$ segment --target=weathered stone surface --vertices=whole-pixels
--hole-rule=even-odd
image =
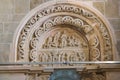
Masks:
[[[117,48],[117,51],[119,55],[119,59],[120,57],[120,40],[117,40],[117,46],[116,44]]]
[[[107,80],[119,80],[120,78],[120,72],[108,72],[107,75]]]
[[[88,0],[89,1],[83,1],[84,3],[90,6],[93,6],[93,2]]]
[[[4,22],[8,21],[8,15],[3,15],[5,14],[1,15],[0,16],[0,22]]]
[[[32,9],[44,2],[49,1],[51,0],[0,0],[0,63],[4,63],[9,61],[9,55],[11,54],[10,49],[10,44],[13,40],[13,34],[15,30],[19,23],[27,12],[28,13],[30,8],[31,9]],[[109,18],[110,23],[115,30],[116,30],[115,35],[116,33],[117,45],[117,50],[120,57],[120,17],[120,0],[77,0],[80,1],[84,1],[86,3],[91,5],[92,2],[94,4],[92,5],[100,11],[100,12],[104,14],[105,11],[105,17]],[[4,74],[0,74],[0,80],[29,80],[27,79],[29,78],[25,79],[25,77],[30,77],[29,76],[27,73],[25,76],[23,72],[23,74],[9,73],[11,74],[8,73]],[[111,72],[107,73],[107,80],[119,80],[120,78],[120,72]],[[13,2],[11,1],[15,1],[15,3]],[[33,69],[32,67],[30,70]],[[36,68],[37,67],[33,68],[36,69]],[[37,72],[39,71],[37,70],[36,70]],[[31,80],[33,78],[29,79]],[[35,75],[38,76],[40,75]],[[104,8],[105,5],[105,9]],[[3,31],[4,29],[4,33]],[[116,56],[118,56],[117,54]],[[36,79],[38,79],[37,77]],[[105,4],[104,3],[105,1]]]
[[[44,0],[30,0],[30,9],[32,9],[41,4],[41,2],[42,4]]]
[[[23,18],[25,15],[26,14],[11,14],[3,15],[5,14],[1,15],[0,16],[0,20],[1,24],[3,22],[20,22]]]
[[[103,2],[93,2],[93,6],[97,9],[104,15],[105,9],[105,3]]]
[[[104,2],[108,0],[91,0],[94,1],[98,1],[101,2],[99,1]]]
[[[22,73],[7,73],[5,74],[1,74],[0,76],[0,80],[17,80],[15,79],[20,80],[27,80],[25,78],[27,77]]]
[[[8,19],[7,22],[20,22],[26,14],[12,14],[8,15]]]
[[[0,23],[0,33],[4,32],[3,31],[3,25],[4,24]]]
[[[119,8],[118,12],[119,10],[119,17],[120,15],[120,1],[118,2]]]
[[[18,14],[23,13],[28,13],[30,9],[30,3],[29,5],[30,1],[28,0],[15,0],[15,13],[20,13]]]
[[[1,34],[0,35],[0,43],[11,43],[13,39],[13,34],[9,33],[3,33]]]
[[[10,45],[8,44],[0,44],[0,64],[2,61],[2,63],[10,61],[9,60],[10,49]]]
[[[109,19],[109,21],[112,26],[115,30],[120,30],[120,19],[119,18],[117,19]]]
[[[119,40],[120,40],[120,31],[115,31],[116,39]]]
[[[14,33],[17,27],[18,27],[18,23],[14,23],[16,22],[12,23],[4,23],[4,32],[7,33]]]
[[[70,57],[65,57],[66,59],[56,60],[59,58],[61,58],[65,56],[58,55],[61,54],[65,53],[66,55],[67,56],[75,55],[76,61],[83,61],[87,60],[100,61],[106,61],[113,60],[112,55],[114,51],[113,43],[111,38],[110,31],[106,29],[110,26],[108,26],[106,20],[96,11],[96,13],[94,13],[95,11],[94,9],[89,7],[88,5],[83,5],[83,3],[77,4],[76,5],[73,3],[79,3],[75,1],[74,0],[72,5],[72,3],[73,2],[68,0],[66,1],[61,3],[59,2],[47,3],[40,6],[29,13],[29,20],[26,18],[23,23],[19,26],[20,30],[17,30],[16,36],[13,38],[17,38],[15,39],[17,40],[13,42],[14,47],[13,49],[15,53],[13,53],[13,55],[17,55],[14,60],[17,61],[23,61],[28,60],[26,61],[45,62],[53,62],[55,59],[57,62],[66,61],[74,61],[74,59]],[[77,55],[82,55],[82,54],[79,50],[79,49],[85,53],[82,59],[76,59],[80,56]],[[98,25],[99,28],[95,29],[95,24],[106,24],[103,26]],[[58,29],[53,29],[53,26],[58,26]],[[82,34],[76,35],[77,31],[79,32]],[[94,21],[94,24],[88,23],[89,22],[91,22]],[[62,28],[62,25],[65,24],[64,28]],[[45,52],[42,50],[40,49],[43,49],[48,52]],[[64,15],[60,16],[62,14],[60,13],[65,13]],[[77,17],[76,16],[78,15],[81,14],[81,16]],[[82,19],[84,18],[83,17],[87,18],[87,20]],[[52,55],[56,56],[57,54],[57,57],[52,57]],[[98,47],[98,44],[102,46]],[[38,26],[39,24],[39,29],[37,28]],[[88,44],[92,46],[89,46],[88,48]],[[35,53],[36,53],[36,55],[32,55]],[[46,56],[50,58],[45,58]],[[90,53],[89,50],[89,49],[91,49]],[[41,54],[37,53],[40,52],[41,52]],[[106,53],[107,54],[102,54],[102,53]],[[41,6],[43,6],[43,10],[42,8]],[[27,24],[26,26],[23,24]],[[88,34],[87,36],[86,38],[86,34]],[[42,23],[40,22],[45,21]],[[42,18],[39,17],[43,16],[42,17]],[[85,23],[84,21],[85,21],[87,22]],[[93,31],[93,32],[90,31],[94,30]],[[83,31],[83,33],[81,33],[81,32]],[[106,39],[110,38],[109,39],[109,40]],[[18,40],[19,38],[19,41],[16,41]],[[53,54],[56,53],[56,55]],[[61,1],[63,0],[58,0]],[[69,25],[73,25],[73,26],[72,26]],[[91,25],[92,27],[89,26]],[[20,32],[21,34],[18,33]],[[40,37],[43,36],[45,37]],[[89,56],[87,55],[90,54]],[[74,26],[74,30],[73,27]],[[79,29],[78,27],[79,25]],[[92,32],[92,36],[91,34]],[[37,43],[37,47],[36,45]],[[58,50],[59,48],[59,52]],[[45,53],[45,57],[44,55]]]
[[[14,9],[12,8],[14,7],[13,2],[15,0],[0,0],[0,14],[8,14],[13,13]]]
[[[43,0],[43,2],[51,1],[53,0]],[[58,0],[56,0],[56,1],[57,1]],[[59,1],[60,1],[61,0],[59,0]]]
[[[111,18],[118,18],[119,16],[119,8],[118,10],[119,7],[118,6],[119,2],[118,4],[119,0],[107,0],[105,4],[105,13],[106,17]]]

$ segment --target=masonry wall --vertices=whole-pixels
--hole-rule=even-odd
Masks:
[[[0,63],[2,63],[9,62],[10,48],[13,40],[13,36],[15,31],[23,17],[31,10],[42,3],[43,3],[50,0],[0,0]],[[96,8],[97,9],[108,19],[114,30],[117,42],[116,49],[117,47],[118,54],[120,57],[120,0],[80,0],[83,1],[87,4]]]

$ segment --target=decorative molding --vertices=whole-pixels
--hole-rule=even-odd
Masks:
[[[81,74],[82,76],[82,80],[106,80],[106,78],[105,73],[99,72],[100,73],[94,72],[90,72],[92,73],[85,73]]]
[[[75,61],[111,61],[113,60],[114,46],[113,40],[111,36],[112,36],[108,25],[106,25],[105,21],[100,18],[102,17],[97,15],[99,14],[94,13],[94,10],[90,10],[90,9],[80,4],[76,4],[69,2],[64,2],[66,3],[59,2],[61,3],[55,4],[55,3],[45,7],[39,9],[31,16],[27,16],[30,17],[22,26],[24,26],[18,31],[17,36],[15,40],[15,42],[13,42],[14,48],[14,54],[16,54],[15,59],[15,61],[26,62],[40,62],[38,61],[44,62],[51,61],[53,62],[58,60],[56,59],[60,59],[57,61],[73,61],[75,57]],[[76,56],[72,59],[72,55]]]

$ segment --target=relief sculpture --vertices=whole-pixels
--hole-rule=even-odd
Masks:
[[[37,47],[35,47],[35,44],[39,43],[40,37],[41,37],[40,35],[44,34],[44,32],[50,31],[49,32],[49,33],[45,35],[49,35],[45,37],[41,45],[39,52],[36,49],[35,55],[36,54],[40,53],[38,52],[44,53],[46,54],[44,55],[48,55],[46,53],[52,52],[47,50],[51,50],[58,51],[61,49],[61,53],[62,51],[64,54],[64,50],[73,50],[73,52],[78,50],[80,50],[86,53],[87,55],[84,56],[88,56],[89,56],[89,60],[88,57],[85,59],[87,60],[96,61],[100,61],[101,59],[101,48],[100,50],[101,45],[100,43],[99,36],[96,34],[94,34],[94,30],[93,29],[90,25],[84,24],[84,22],[78,19],[74,19],[73,17],[69,16],[58,16],[54,18],[45,22],[43,25],[43,27],[41,27],[37,30],[36,30],[34,34],[35,34],[35,36],[32,40],[31,43],[31,47],[32,47],[34,51]],[[76,25],[80,23],[81,24],[80,28],[82,29],[85,34],[81,33],[78,34],[78,32],[73,30],[73,29],[65,27],[65,26],[63,27],[59,25],[61,24],[60,23],[64,21],[65,23],[67,19],[68,21],[67,23],[71,22],[73,26],[73,24],[77,24]],[[45,50],[49,52],[42,52],[40,51]],[[36,60],[40,60],[38,59],[31,59],[32,61]],[[43,31],[43,33],[41,33],[38,31],[42,30],[41,32]],[[60,22],[57,22],[57,18],[59,21],[60,19]],[[75,23],[73,22],[75,21],[77,20],[77,22]],[[57,23],[59,24],[58,28],[57,26]],[[51,28],[49,27],[50,28],[47,27],[50,26],[52,27]],[[55,26],[56,26],[56,28],[54,27],[51,26]],[[67,60],[63,60],[63,62],[65,61]],[[92,32],[92,33],[89,32],[93,31]],[[82,36],[86,35],[85,36],[85,37]],[[65,25],[68,26],[70,25]],[[54,53],[53,55],[55,55]],[[71,58],[73,58],[72,56]],[[73,61],[75,61],[74,59]],[[53,62],[52,60],[51,62]],[[44,31],[45,30],[47,31]]]
[[[106,80],[106,76],[104,73],[106,72],[99,72],[102,71],[99,66],[99,64],[95,65],[89,64],[77,64],[77,62],[92,61],[110,61],[114,60],[115,49],[114,45],[114,35],[110,32],[112,31],[109,24],[103,16],[96,11],[96,9],[90,8],[82,3],[77,3],[76,0],[72,3],[71,1],[67,0],[67,1],[54,2],[50,4],[46,5],[44,4],[30,12],[23,20],[20,24],[18,29],[17,30],[15,35],[15,39],[13,41],[13,48],[12,55],[11,55],[14,61],[16,62],[45,63],[49,63],[51,64],[46,64],[34,65],[30,66],[30,68],[26,65],[27,71],[26,76],[26,80],[67,80]],[[54,79],[51,79],[50,76],[53,73],[48,74],[47,70],[52,72],[52,69],[57,69],[60,68],[66,68],[70,69],[72,68],[76,68],[76,69],[80,75],[78,79],[75,78],[78,77],[73,75],[68,71],[67,73],[63,71],[61,72],[62,78],[56,78],[53,76]],[[65,78],[62,74],[62,72],[66,73],[66,75],[68,75],[72,78]],[[62,64],[54,64],[54,62],[56,63],[57,62]],[[78,71],[81,70],[81,72]]]
[[[53,50],[55,51],[49,50],[43,50],[39,52],[41,53],[37,55],[39,55],[39,61],[42,62],[72,62],[87,61],[88,59],[88,51],[86,50],[74,50],[70,49],[72,50],[57,50],[59,51],[55,50],[57,51]],[[70,64],[72,65],[68,64],[66,65],[73,66],[76,64]],[[62,66],[61,63],[60,66]]]
[[[104,74],[105,73],[99,73],[94,72],[90,73],[82,74],[82,80],[106,80],[106,78]]]
[[[72,47],[80,47],[78,48],[83,47],[87,47],[87,43],[83,41],[84,42],[80,41],[80,39],[75,37],[75,35],[71,34],[65,34],[68,33],[64,30],[65,31],[55,33],[55,35],[51,36],[48,37],[43,45],[44,50],[46,48],[50,48],[54,47],[55,48],[59,48]]]
[[[114,51],[112,38],[110,33],[109,26],[105,23],[104,19],[101,19],[99,15],[94,13],[94,11],[92,11],[84,7],[82,7],[83,5],[80,6],[73,3],[69,4],[69,2],[66,2],[66,4],[60,3],[62,4],[57,3],[59,4],[50,5],[49,7],[44,7],[44,8],[37,11],[28,19],[24,25],[22,25],[22,30],[21,28],[19,32],[18,30],[17,42],[14,42],[14,53],[18,55],[15,56],[16,61],[25,61],[23,60],[31,61],[33,57],[29,56],[25,56],[26,54],[29,55],[33,54],[33,50],[36,50],[35,54],[36,54],[40,53],[38,52],[44,49],[64,49],[62,48],[74,49],[75,47],[84,50],[84,49],[88,49],[88,46],[90,52],[86,52],[89,54],[90,58],[89,60],[100,61],[108,61],[113,60],[113,54],[112,54]],[[75,36],[77,35],[68,35],[68,33],[73,34],[65,30],[59,31],[55,33],[44,38],[46,40],[40,43],[42,43],[42,47],[39,48],[39,44],[42,35],[43,37],[45,33],[49,33],[52,29],[59,28],[57,27],[61,25],[68,25],[65,27],[70,27],[68,28],[73,29],[76,31],[80,32],[81,36],[85,38],[85,42],[84,40],[79,40],[81,39]],[[95,34],[95,38],[91,36]],[[37,47],[36,45],[37,43]]]
[[[42,62],[75,62],[84,61],[88,60],[88,55],[89,51],[87,42],[85,41],[87,40],[85,40],[75,32],[73,34],[73,31],[71,29],[67,28],[62,28],[64,29],[59,29],[56,31],[50,34],[49,35],[45,40],[42,46],[41,51],[40,49],[38,56],[39,54],[39,61]]]

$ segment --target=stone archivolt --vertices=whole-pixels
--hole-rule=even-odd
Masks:
[[[22,61],[27,62],[25,61],[32,62],[53,62],[57,61],[59,62],[70,61],[74,62],[75,61],[108,61],[113,60],[113,44],[110,33],[107,26],[95,13],[88,9],[84,7],[67,2],[65,3],[55,4],[39,10],[28,20],[20,32],[16,41],[14,44],[15,48],[14,48],[16,56],[15,61]]]

